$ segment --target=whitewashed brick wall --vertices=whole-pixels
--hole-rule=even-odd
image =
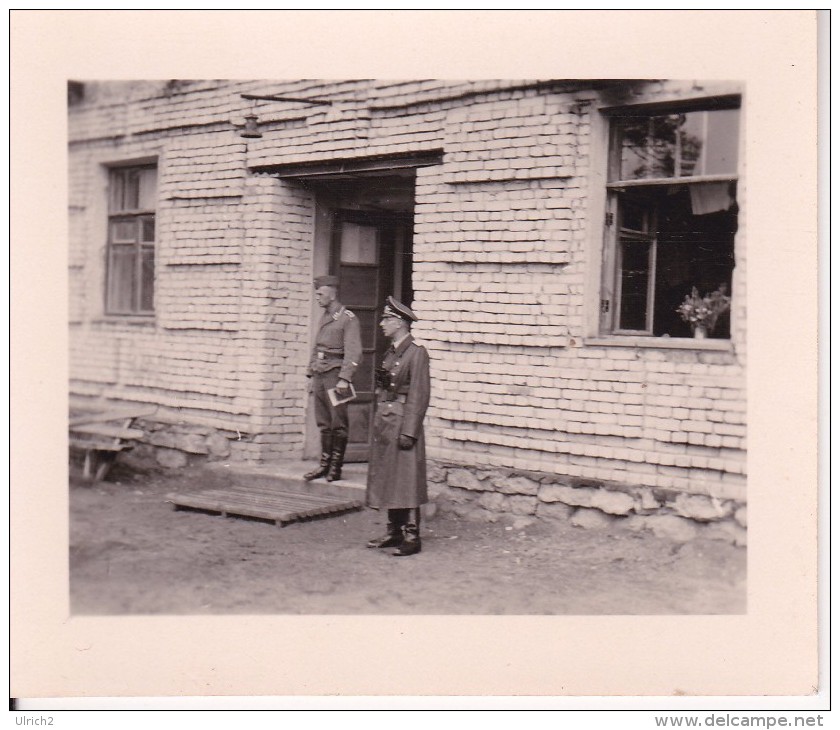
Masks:
[[[746,412],[744,375],[742,309],[736,306],[733,319],[734,353],[685,349],[604,347],[587,344],[585,306],[597,306],[597,297],[585,296],[586,247],[599,235],[600,222],[587,218],[586,198],[605,192],[590,189],[591,114],[598,97],[577,95],[533,100],[525,93],[511,99],[472,104],[448,114],[444,166],[419,171],[415,227],[415,307],[423,321],[414,329],[433,353],[435,395],[431,412],[430,452],[443,462],[547,472],[584,480],[628,482],[737,500],[745,499],[745,460]],[[672,84],[649,89],[637,101],[683,95],[687,88]],[[744,291],[743,227],[736,248],[736,300]]]
[[[603,221],[593,219],[591,202],[605,192],[592,182],[599,105],[699,97],[716,92],[693,82],[647,84],[614,92],[529,86],[526,81],[289,81],[140,83],[126,92],[104,87],[70,114],[70,249],[72,392],[79,397],[108,396],[159,403],[165,416],[237,431],[235,458],[299,457],[303,447],[305,369],[310,321],[314,199],[302,186],[249,172],[249,168],[434,151],[443,152],[443,165],[417,170],[414,249],[415,309],[422,320],[414,331],[432,355],[433,397],[428,420],[429,455],[440,462],[545,472],[575,479],[608,480],[740,500],[745,498],[745,232],[743,215],[736,243],[732,351],[607,346],[591,342],[591,309],[598,306],[591,267],[598,262]],[[158,157],[160,168],[156,320],[145,326],[104,319],[100,310],[104,249],[103,164],[147,156]],[[331,107],[241,100],[245,92],[335,99]],[[236,128],[252,108],[259,116],[263,138],[245,141]]]

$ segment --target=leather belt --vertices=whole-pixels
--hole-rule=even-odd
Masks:
[[[343,359],[345,353],[341,352],[333,353],[335,352],[328,352],[321,350],[317,350],[316,353],[317,359],[321,360],[326,359]]]
[[[404,404],[407,400],[407,394],[398,393],[386,392],[383,400],[386,402],[399,402]]]

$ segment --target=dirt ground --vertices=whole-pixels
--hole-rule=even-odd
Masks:
[[[699,540],[681,545],[644,533],[575,528],[567,523],[539,523],[518,529],[503,520],[492,524],[472,522],[441,514],[423,523],[423,552],[408,558],[392,557],[387,550],[365,549],[366,540],[383,532],[384,514],[369,509],[280,527],[260,521],[174,509],[165,499],[168,493],[201,487],[202,472],[193,468],[176,473],[133,472],[117,464],[107,480],[92,486],[70,480],[70,596],[74,615],[187,614],[707,614],[743,613],[746,609],[746,550],[720,542]]]

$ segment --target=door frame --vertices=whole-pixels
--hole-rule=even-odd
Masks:
[[[338,185],[333,181],[328,185],[307,184],[315,194],[315,227],[313,239],[313,275],[330,274],[341,277],[340,246],[341,227],[345,221],[392,228],[392,237],[389,242],[377,241],[378,249],[387,244],[389,249],[383,263],[382,250],[378,251],[378,266],[387,265],[386,283],[377,294],[373,314],[374,342],[365,349],[372,357],[374,368],[380,361],[388,344],[378,327],[386,297],[393,294],[409,305],[413,299],[412,275],[414,204],[414,176],[401,175],[406,179],[405,185],[399,185],[401,193],[396,196],[399,202],[390,209],[376,208],[365,203],[365,181],[370,180],[372,189],[381,195],[382,187],[382,176],[374,176],[364,179],[348,178]],[[320,454],[320,442],[311,401],[307,399],[305,413],[304,458],[311,458]],[[345,461],[367,461],[371,432],[363,449],[351,442],[348,446]],[[310,335],[314,340],[323,311],[312,300],[311,308]],[[370,396],[371,409],[368,423],[372,425],[374,404],[371,387]],[[339,283],[339,300],[353,312],[353,306],[342,300],[342,287]]]
[[[384,304],[388,296],[403,296],[406,285],[410,287],[413,227],[413,213],[363,210],[356,208],[337,207],[332,210],[330,243],[329,272],[339,277],[339,301],[357,314],[362,325],[363,361],[360,371],[367,382],[355,382],[359,397],[357,401],[349,405],[351,434],[345,458],[349,462],[368,461],[373,420],[376,406],[374,395],[373,371],[384,356],[388,343],[378,324],[381,319]],[[342,261],[342,245],[345,223],[376,228],[376,251],[373,263]],[[362,304],[347,295],[347,276],[360,269],[375,271],[374,294],[369,304]],[[366,427],[366,433],[357,430]]]

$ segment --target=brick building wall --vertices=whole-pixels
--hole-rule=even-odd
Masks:
[[[486,81],[204,82],[93,85],[86,101],[70,109],[70,244],[71,392],[78,400],[103,396],[159,404],[161,420],[223,434],[237,458],[264,459],[301,456],[305,421],[305,367],[310,339],[315,199],[306,186],[255,171],[277,166],[442,151],[442,163],[416,170],[414,243],[415,334],[432,354],[434,388],[427,429],[430,456],[442,469],[434,474],[442,489],[463,487],[462,467],[471,468],[480,492],[500,473],[542,473],[574,484],[636,485],[742,503],[745,499],[745,232],[742,218],[736,238],[731,340],[618,343],[598,334],[598,315],[605,190],[606,123],[600,108],[738,93],[738,85],[671,82],[585,85],[567,82]],[[103,316],[101,301],[105,237],[104,169],[108,164],[155,157],[159,165],[155,319],[131,323]],[[246,102],[241,93],[332,99],[332,106]],[[262,139],[242,140],[238,129],[249,110],[259,114]],[[741,212],[745,207],[742,175],[738,198]]]
[[[731,346],[722,351],[662,342],[642,347],[607,346],[589,327],[585,309],[597,307],[597,292],[587,291],[589,252],[600,243],[602,217],[593,216],[589,202],[605,193],[591,183],[592,116],[601,100],[597,94],[575,93],[550,99],[520,92],[475,103],[449,114],[445,165],[420,171],[417,188],[415,247],[420,323],[416,328],[432,351],[441,406],[432,411],[433,454],[446,461],[560,474],[581,479],[641,484],[735,500],[745,500],[745,450],[744,311],[736,306]],[[638,95],[634,102],[682,97],[686,88],[663,83]],[[744,300],[743,226],[736,243],[735,302]]]

